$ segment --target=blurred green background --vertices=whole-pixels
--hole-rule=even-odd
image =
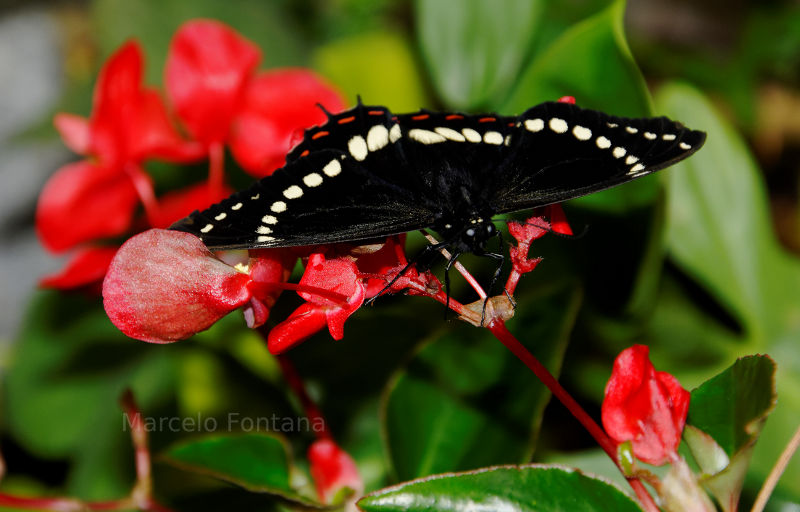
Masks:
[[[66,493],[93,500],[124,495],[133,481],[131,448],[115,401],[123,388],[132,386],[146,415],[226,417],[298,416],[299,410],[282,382],[277,365],[237,313],[192,340],[158,347],[125,338],[108,323],[97,296],[34,291],[35,279],[60,265],[37,247],[33,230],[34,199],[48,175],[74,158],[61,145],[49,121],[56,111],[89,114],[93,82],[104,59],[129,37],[137,37],[146,52],[148,84],[160,85],[168,44],[174,30],[186,19],[209,16],[229,24],[262,47],[262,67],[307,66],[317,70],[353,104],[357,95],[398,112],[427,108],[516,114],[537,103],[570,94],[583,106],[625,116],[668,115],[709,134],[706,147],[683,164],[619,188],[569,203],[565,211],[576,231],[589,227],[581,239],[545,237],[530,250],[546,259],[520,286],[517,312],[509,327],[596,414],[615,353],[634,343],[649,344],[656,368],[674,373],[689,390],[746,354],[767,353],[777,361],[779,403],[756,447],[744,497],[750,500],[800,419],[800,179],[800,8],[792,1],[749,2],[640,0],[634,2],[514,0],[235,0],[101,0],[64,2],[5,2],[0,5],[0,170],[0,226],[6,246],[1,256],[2,448],[10,473],[0,484],[7,492]],[[424,298],[392,297],[360,311],[348,321],[344,341],[335,343],[323,332],[290,353],[327,416],[335,435],[355,458],[369,489],[437,472],[532,460],[568,460],[570,464],[614,475],[584,432],[489,334],[444,316],[443,308]],[[157,463],[156,491],[178,509],[210,510],[231,497],[270,510],[272,502]],[[770,510],[800,510],[800,459],[792,461]],[[205,432],[152,432],[154,451]],[[285,433],[300,467],[310,433]],[[493,269],[483,262],[464,258],[470,269],[488,279]],[[283,319],[296,304],[284,297],[272,318]],[[169,165],[152,166],[157,179],[172,184]],[[249,179],[231,165],[231,180],[243,187]],[[410,252],[423,243],[412,235]]]

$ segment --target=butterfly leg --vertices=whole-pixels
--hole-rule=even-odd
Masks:
[[[447,246],[446,242],[437,244],[426,245],[424,249],[407,263],[376,295],[366,300],[364,304],[367,305],[371,305],[377,298],[381,296],[395,284],[412,266],[417,266],[418,271],[423,271],[429,267],[432,262],[425,261],[431,254]],[[421,261],[423,265],[418,265]]]
[[[455,250],[451,254],[450,258],[447,263],[444,270],[444,276],[446,296],[446,302],[445,317],[447,314],[447,310],[449,309],[450,293],[450,283],[449,272],[452,266],[456,263],[457,259],[462,253]],[[428,247],[434,247],[433,245]]]

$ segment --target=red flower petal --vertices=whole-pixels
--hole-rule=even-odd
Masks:
[[[250,287],[253,297],[249,305],[245,308],[244,312],[248,327],[253,328],[263,325],[267,320],[271,309],[276,302],[282,291],[281,287],[269,286],[278,283],[285,283],[289,278],[297,257],[292,255],[291,251],[284,249],[262,249],[251,251],[252,257],[248,262],[249,272],[252,280]]]
[[[195,141],[187,141],[182,139],[171,123],[167,114],[166,108],[159,94],[153,90],[142,90],[139,97],[135,116],[128,132],[129,159],[136,161],[151,157],[173,162],[191,162],[201,159],[207,155],[206,147]]]
[[[67,113],[59,113],[54,118],[54,125],[60,135],[66,146],[76,153],[84,155],[89,153],[90,145],[90,133],[88,120],[80,116]]]
[[[231,121],[236,111],[245,84],[260,61],[260,51],[256,46],[222,23],[210,20],[194,20],[186,23],[179,28],[172,40],[167,60],[165,77],[168,96],[178,115],[192,135],[206,145],[226,141]]]
[[[324,503],[330,503],[339,491],[347,487],[355,491],[353,498],[357,498],[363,491],[364,485],[353,459],[332,440],[325,438],[315,441],[308,450],[308,458],[310,465],[310,471],[320,500]]]
[[[197,237],[183,232],[155,229],[151,229],[133,237],[122,246],[112,262],[103,284],[104,306],[111,321],[126,335],[148,342],[164,343],[186,338],[209,327],[231,311],[248,303],[251,297],[248,287],[250,275],[241,273],[217,259],[213,255]]]
[[[263,73],[251,80],[246,85],[238,113],[233,122],[230,138],[230,146],[234,156],[243,168],[256,177],[265,177],[284,164],[285,155],[292,146],[293,135],[298,131],[326,121],[327,117],[317,104],[321,104],[332,113],[344,109],[344,104],[338,92],[323,82],[319,76],[310,71],[301,69],[283,69]]]
[[[572,229],[568,223],[563,209],[560,204],[553,204],[546,207],[545,206],[546,212],[545,216],[550,219],[550,225],[553,232],[566,235],[573,235]]]
[[[111,261],[117,251],[117,247],[92,247],[78,250],[71,258],[64,269],[57,273],[40,279],[40,287],[66,290],[78,288],[100,283],[104,277]]]
[[[96,155],[108,166],[119,167],[130,161],[137,162],[151,156],[179,162],[195,160],[206,154],[204,148],[197,143],[183,140],[171,124],[162,100],[156,91],[144,88],[142,84],[143,68],[143,55],[138,43],[130,40],[109,58],[100,74],[95,91],[94,104],[90,122],[90,152]]]
[[[156,214],[150,218],[153,228],[167,228],[173,223],[187,216],[195,210],[203,210],[229,196],[234,192],[229,187],[225,186],[217,192],[215,188],[209,187],[208,183],[204,182],[199,184],[190,186],[179,190],[170,192],[159,198],[159,206]]]
[[[399,271],[404,270],[408,263],[404,249],[405,235],[389,237],[385,244],[378,251],[358,257],[356,263],[361,276],[381,276],[367,278],[366,297],[372,297],[380,293]],[[409,278],[417,277],[416,269],[409,268],[404,275],[394,283],[389,291],[393,293],[400,291],[407,286]]]
[[[631,441],[635,456],[645,462],[656,465],[665,464],[676,455],[688,410],[690,393],[682,388],[674,377],[663,372],[656,372],[648,358],[649,348],[642,345],[637,345],[625,350],[617,357],[612,373],[606,388],[602,411],[602,422],[609,436],[617,442]]]
[[[325,327],[327,321],[326,316],[326,312],[321,308],[309,303],[305,303],[296,309],[288,318],[271,329],[268,335],[268,339],[267,344],[269,352],[274,355],[280,354],[303,341]]]
[[[71,248],[80,243],[104,237],[120,235],[129,228],[138,199],[137,194],[130,179],[126,175],[83,161],[64,166],[49,179],[38,199],[36,215],[36,229],[43,244],[50,250],[56,252]]]

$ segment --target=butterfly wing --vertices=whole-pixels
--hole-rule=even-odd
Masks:
[[[202,212],[196,212],[170,227],[195,234],[211,249],[283,247],[365,240],[429,227],[433,223],[437,205],[418,192],[418,177],[406,166],[402,151],[399,147],[401,128],[385,108],[360,106],[332,117],[325,125],[307,131],[303,141],[288,154],[286,166],[244,190]]]
[[[528,110],[517,119],[512,137],[511,149],[505,161],[498,166],[498,182],[490,199],[498,213],[511,212],[567,200],[618,185],[646,175],[669,166],[689,156],[702,146],[706,136],[704,132],[691,130],[665,117],[633,119],[612,116],[596,111],[584,109],[571,104],[550,102],[541,104]]]

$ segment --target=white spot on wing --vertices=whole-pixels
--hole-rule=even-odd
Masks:
[[[262,234],[268,234],[272,233],[272,229],[266,226],[259,226],[257,229],[257,233]]]
[[[613,156],[616,158],[621,158],[626,155],[626,151],[624,148],[620,147],[615,147],[612,152]]]
[[[480,134],[476,130],[469,128],[462,129],[462,133],[468,141],[474,143],[481,142],[482,138]]]
[[[207,233],[212,230],[214,226],[211,224],[207,224],[200,230],[202,234],[203,233]]]
[[[629,155],[625,161],[626,165],[631,165],[635,163],[639,160],[638,158],[632,155]]]
[[[684,150],[688,150],[691,149],[691,145],[688,144],[684,142],[680,142],[682,143],[679,143],[679,147]]]
[[[227,214],[223,212],[214,217],[216,219],[214,220],[220,221],[226,218]]]
[[[544,123],[542,119],[531,119],[525,120],[525,128],[529,131],[535,133],[541,131],[544,127]]]
[[[591,130],[582,126],[576,125],[572,131],[573,135],[579,140],[585,141],[590,139],[592,135]]]
[[[269,215],[264,215],[266,216],[262,217],[262,222],[265,224],[277,224],[278,220],[275,216]]]
[[[616,123],[608,122],[606,123],[609,128],[614,128],[618,127],[618,124]]]
[[[634,127],[630,126],[628,126],[625,128],[628,133],[634,134],[638,132],[638,129]]]
[[[251,196],[251,200],[258,200],[260,198],[260,194],[259,193],[255,194],[257,195]]]
[[[483,137],[483,141],[488,144],[499,145],[503,144],[503,138],[502,134],[496,131],[487,131]]]
[[[368,149],[367,144],[363,137],[358,135],[351,138],[348,143],[348,149],[350,153],[355,159],[359,161],[363,161],[366,157],[368,153]]]
[[[557,133],[563,134],[567,132],[568,128],[568,124],[563,119],[557,118],[551,118],[548,124],[551,130]]]
[[[238,210],[243,206],[241,202],[239,202],[231,206],[231,210],[235,210],[234,211]]]
[[[272,204],[270,208],[273,212],[277,213],[281,213],[285,211],[286,211],[287,207],[286,203],[282,201],[277,201]]]
[[[656,138],[656,134],[651,132],[644,132],[643,136],[649,140],[653,140]]]
[[[667,141],[671,141],[676,139],[676,135],[674,134],[663,134],[662,137],[663,140]]]
[[[629,175],[633,175],[645,169],[645,166],[640,163],[638,163],[632,167],[628,173]]]
[[[599,136],[596,140],[596,144],[598,148],[602,149],[606,149],[610,147],[611,143],[609,139],[603,136]]]
[[[402,134],[401,129],[399,124],[394,124],[390,130],[389,133],[389,139],[391,143],[393,143],[400,139]]]
[[[416,129],[412,129],[408,132],[408,136],[412,139],[423,144],[429,145],[430,144],[440,143],[448,140],[443,136],[439,134],[432,131],[422,129],[418,129],[414,128]]]
[[[386,146],[389,142],[389,133],[386,127],[382,125],[374,125],[369,131],[367,135],[367,144],[369,151],[376,151]]]
[[[257,238],[257,242],[267,242],[275,240],[275,238],[271,236],[258,236]]]
[[[313,172],[307,175],[302,179],[305,185],[311,188],[319,186],[323,180],[322,176],[317,173]]]
[[[462,134],[457,131],[450,128],[444,127],[437,127],[433,130],[440,135],[450,140],[460,142],[465,142],[466,138]]]
[[[303,195],[303,191],[298,185],[292,185],[283,191],[283,195],[288,199],[297,199]]]
[[[330,177],[334,177],[341,173],[342,168],[340,162],[337,160],[332,160],[322,168],[323,172],[326,176]]]

